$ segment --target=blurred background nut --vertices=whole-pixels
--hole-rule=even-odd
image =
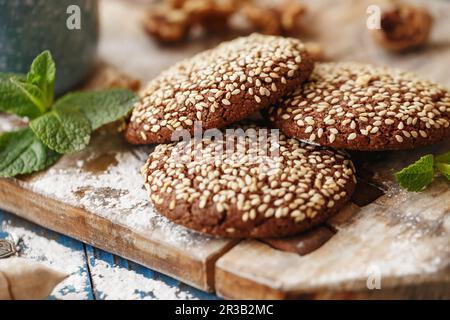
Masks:
[[[433,23],[433,19],[429,12],[425,8],[413,6],[408,4],[396,4],[393,8],[383,11],[381,18],[381,29],[375,30],[373,33],[375,39],[380,45],[389,50],[400,51],[417,47],[424,44],[428,39]]]
[[[326,60],[325,53],[324,49],[322,45],[316,42],[306,42],[305,45],[306,50],[307,50],[310,55],[311,58],[315,61],[324,61]]]
[[[274,35],[290,35],[297,31],[298,31],[300,18],[306,11],[306,7],[297,1],[295,0],[267,1],[257,1],[247,2],[243,4],[242,11],[244,15],[250,22],[259,31],[265,34]]]
[[[181,41],[183,39],[188,35],[190,28],[189,17],[183,9],[172,8],[165,5],[159,5],[161,6],[153,7],[147,11],[144,21],[144,27],[147,33],[149,34],[159,41],[168,43]]]
[[[202,31],[212,33],[225,32],[228,28],[228,21],[231,15],[237,11],[237,0],[167,0],[162,3],[150,7],[145,18],[144,23],[145,28],[148,33],[159,41],[168,43],[177,42],[184,40],[188,37],[191,29],[195,26],[201,27]]]
[[[203,8],[198,9],[196,17],[198,24],[202,26],[206,32],[211,33],[221,33],[226,32],[229,28],[229,20],[232,15],[236,12],[237,8],[237,1],[233,0],[196,0],[204,3]]]
[[[235,13],[237,9],[237,0],[186,0],[183,7],[190,17],[191,23],[202,26],[205,31],[211,33],[223,32],[227,30],[229,26],[228,23],[230,16]]]

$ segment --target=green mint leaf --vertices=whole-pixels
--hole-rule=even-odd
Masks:
[[[439,163],[436,163],[436,167],[441,174],[449,180],[450,180],[450,164],[441,162],[437,162]]]
[[[435,157],[435,165],[437,170],[445,177],[450,180],[450,152],[447,152],[447,153],[439,155]]]
[[[434,159],[433,155],[425,155],[418,160],[414,163],[403,169],[395,174],[397,180],[401,186],[409,191],[413,191],[417,192],[422,190],[431,183],[434,177]]]
[[[60,157],[60,155],[49,149],[39,140],[29,128],[17,131],[0,134],[0,177],[10,177],[27,174],[41,170],[55,163]]]
[[[109,90],[88,92],[72,93],[66,95],[56,102],[53,108],[56,110],[64,111],[69,110],[80,110],[90,122],[93,130],[97,129],[103,125],[120,119],[128,114],[132,109],[138,98],[134,92],[124,89],[111,89]]]
[[[54,96],[54,89],[56,73],[56,68],[55,63],[49,51],[44,51],[34,59],[29,72],[27,75],[27,82],[38,87],[43,94],[43,101],[45,108],[49,108],[53,102]]]
[[[53,110],[30,122],[30,127],[39,139],[51,149],[62,154],[66,154],[76,152],[81,150],[87,146],[90,140],[90,135],[92,130],[90,123],[82,113],[76,110],[69,110],[62,112],[58,110]]]
[[[450,152],[447,153],[443,154],[442,154],[435,157],[435,162],[438,163],[450,164]]]
[[[29,83],[17,78],[14,77],[10,79],[11,83],[16,86],[20,91],[21,89],[22,94],[37,107],[41,114],[45,113],[47,109],[44,99],[45,99],[44,94],[41,90],[40,88],[33,84]]]
[[[0,111],[9,113],[14,114],[21,117],[28,117],[31,119],[38,117],[40,113],[39,109],[35,105],[23,92],[19,87],[12,83],[11,78],[13,78],[19,81],[25,81],[24,77],[18,74],[0,74]]]

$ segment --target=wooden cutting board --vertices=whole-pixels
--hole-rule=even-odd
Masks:
[[[393,173],[427,153],[438,153],[450,150],[450,140],[438,145],[406,152],[365,153],[355,154],[358,175],[367,182],[383,190],[385,194],[369,204],[360,201],[367,192],[361,183],[357,189],[353,203],[326,224],[335,232],[332,236],[319,230],[311,234],[322,246],[302,256],[272,248],[280,243],[247,240],[240,243],[217,261],[216,268],[216,289],[219,295],[231,298],[400,298],[450,298],[450,184],[441,177],[423,193],[410,193],[399,190],[393,179]],[[324,45],[325,51],[332,60],[351,60],[390,66],[412,71],[450,87],[448,68],[450,61],[450,3],[439,1],[425,1],[436,19],[430,44],[423,50],[402,54],[391,54],[378,47],[372,40],[366,28],[366,8],[377,1],[344,1],[311,1],[307,24],[312,38]],[[284,245],[284,249],[297,250],[307,243],[307,239],[288,239]]]
[[[171,223],[156,213],[147,202],[139,171],[152,147],[131,148],[113,128],[105,128],[94,136],[91,145],[83,152],[64,157],[52,169],[22,179],[0,179],[0,207],[42,225],[170,275],[204,290],[216,290],[219,295],[229,298],[260,298],[415,297],[448,297],[450,293],[450,193],[449,183],[440,178],[424,193],[407,193],[399,190],[392,178],[392,173],[425,153],[450,149],[450,141],[415,151],[379,153],[359,153],[354,156],[361,182],[352,203],[325,225],[304,235],[288,239],[259,241],[249,240],[239,242],[203,236]],[[308,1],[309,13],[305,21],[308,28],[302,38],[321,42],[328,56],[332,60],[354,60],[388,65],[414,71],[450,87],[450,78],[446,67],[450,57],[450,21],[446,16],[450,10],[450,3],[437,1],[427,2],[436,18],[432,41],[425,50],[399,55],[388,54],[374,44],[365,27],[366,7],[374,1]],[[109,0],[101,2],[102,38],[99,51],[102,59],[144,82],[152,78],[162,69],[181,59],[218,43],[218,38],[196,38],[191,42],[175,47],[160,47],[142,32],[139,20],[143,11],[141,2]],[[0,115],[0,132],[21,124],[11,117]],[[102,86],[101,69],[89,86]],[[381,285],[381,290],[368,290],[367,281],[370,287]]]

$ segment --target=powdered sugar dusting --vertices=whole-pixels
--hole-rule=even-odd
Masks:
[[[171,222],[156,212],[149,203],[140,172],[141,168],[152,149],[148,147],[134,148],[132,149],[125,145],[117,145],[118,139],[111,139],[111,135],[106,132],[101,132],[87,149],[74,155],[64,157],[57,165],[45,172],[40,173],[22,183],[24,187],[30,188],[35,192],[74,206],[79,207],[143,234],[161,238],[165,242],[180,248],[184,248],[201,245],[213,239],[188,230]]]
[[[27,118],[23,118],[21,119],[16,116],[11,114],[1,113],[0,114],[0,133],[12,131],[20,129],[24,127],[28,121],[28,119]]]
[[[91,270],[93,282],[95,283],[100,299],[111,300],[134,300],[141,299],[145,300],[160,299],[170,300],[187,299],[194,299],[191,294],[181,291],[177,287],[172,287],[161,281],[146,278],[142,275],[124,268],[118,267],[112,267],[105,262],[100,260],[93,266]]]

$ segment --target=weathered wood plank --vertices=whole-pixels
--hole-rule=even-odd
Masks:
[[[47,227],[69,235],[75,238],[166,273],[199,288],[210,291],[214,288],[214,264],[216,259],[235,242],[205,237],[169,222],[154,211],[148,203],[139,170],[152,148],[133,148],[125,143],[120,134],[104,131],[94,137],[89,148],[83,152],[65,157],[50,170],[22,180],[0,180],[0,207]],[[144,81],[151,79],[164,68],[211,45],[207,43],[199,42],[180,50],[164,49],[149,40],[140,23],[143,5],[124,1],[101,1],[101,30],[102,36],[99,47],[100,60],[119,66],[124,71]],[[85,89],[97,89],[117,83],[103,80],[106,73],[98,70]],[[11,129],[17,122],[0,114],[0,131]],[[112,77],[119,72],[114,70],[107,75]],[[130,49],[133,54],[130,60]]]
[[[445,297],[450,296],[450,194],[448,181],[440,177],[429,189],[421,193],[407,193],[399,189],[392,174],[427,153],[438,153],[450,150],[450,140],[440,144],[411,151],[375,153],[354,153],[358,175],[366,181],[385,191],[386,195],[364,198],[358,193],[353,200],[360,206],[352,203],[327,222],[338,232],[320,248],[304,256],[281,251],[257,241],[245,241],[236,246],[217,261],[216,286],[219,295],[229,298],[370,298],[375,297],[396,298]],[[449,86],[450,78],[445,70],[450,54],[450,39],[448,33],[450,22],[446,16],[450,9],[450,3],[441,1],[423,1],[430,9],[435,17],[435,24],[430,44],[421,50],[402,55],[385,52],[373,42],[366,27],[366,8],[372,1],[330,1],[306,1],[310,9],[306,24],[308,28],[307,36],[323,45],[328,56],[333,60],[352,60],[390,66],[412,71]],[[370,272],[378,272],[381,277],[382,290],[368,290],[366,283]]]
[[[448,182],[440,176],[428,189],[420,193],[411,193],[401,190],[393,182],[391,173],[425,153],[450,149],[450,140],[441,144],[416,150],[398,157],[393,154],[378,164],[374,172],[384,173],[375,177],[390,177],[378,182],[389,186],[389,192],[372,203],[362,208],[351,204],[327,223],[338,231],[330,240],[317,250],[305,256],[301,256],[273,249],[256,241],[247,241],[239,244],[217,261],[216,286],[219,294],[226,297],[242,298],[241,293],[233,289],[242,284],[248,287],[245,292],[247,297],[306,297],[310,298],[345,297],[378,297],[384,294],[388,297],[409,297],[409,293],[416,292],[417,286],[436,287],[436,291],[432,292],[424,291],[422,294],[444,296],[450,294],[448,289],[450,278],[450,190]],[[380,274],[382,281],[383,292],[368,290],[366,284],[371,268]],[[411,291],[394,291],[399,286],[410,287]]]
[[[180,286],[180,282],[174,279],[124,259],[88,245],[86,246],[87,251],[89,266],[91,272],[94,292],[96,299],[197,299],[200,297],[213,300],[216,296],[204,293],[198,290],[188,286]]]
[[[437,181],[426,193],[430,197],[424,198],[422,194],[401,193],[387,201],[384,205],[373,203],[362,210],[342,226],[336,235],[320,248],[306,256],[301,256],[276,250],[255,241],[247,241],[238,245],[217,262],[216,284],[219,295],[235,298],[244,298],[242,291],[235,290],[242,282],[247,283],[245,297],[259,298],[298,297],[319,298],[336,297],[362,297],[379,296],[387,292],[389,298],[399,286],[411,286],[413,291],[419,285],[435,286],[436,292],[425,292],[430,296],[434,294],[448,297],[450,281],[450,249],[449,245],[450,223],[448,212],[450,212],[450,192],[447,181]],[[381,291],[367,289],[366,284],[370,271],[379,272],[382,287]],[[408,291],[399,291],[397,297],[407,297]]]
[[[232,242],[204,237],[181,229],[183,233],[178,233],[177,228],[164,220],[162,228],[157,224],[161,223],[158,216],[154,215],[154,220],[152,222],[150,208],[148,224],[143,223],[134,230],[126,225],[126,220],[131,214],[119,216],[119,220],[110,219],[58,201],[42,196],[22,187],[20,182],[12,180],[0,179],[0,206],[4,209],[15,213],[27,219],[43,226],[70,236],[82,241],[93,245],[172,275],[186,282],[206,290],[211,290],[213,285],[211,272],[216,258],[222,251],[228,249]],[[101,193],[97,197],[107,202],[115,194],[108,196]],[[61,177],[66,181],[70,181],[70,177]],[[89,190],[94,197],[96,193]],[[109,212],[104,210],[104,214]]]
[[[216,239],[201,235],[174,224],[158,214],[149,204],[139,171],[153,147],[134,147],[127,144],[115,126],[110,126],[97,132],[92,138],[89,147],[81,152],[63,157],[58,163],[48,170],[29,176],[18,179],[8,179],[0,178],[0,207],[41,225],[158,270],[169,274],[189,284],[208,291],[214,290],[214,261],[235,242],[224,239]],[[0,114],[0,132],[24,125],[14,117]],[[104,65],[118,76],[123,77],[117,70]],[[90,83],[109,86],[109,83],[101,83],[91,79]],[[99,69],[97,73],[101,78],[103,74]]]
[[[399,296],[402,292],[396,287],[405,286],[404,296],[416,294],[417,285],[428,295],[430,287],[439,295],[447,284],[449,226],[443,180],[439,181],[424,194],[405,194],[394,188],[392,173],[425,151],[390,153],[361,166],[368,171],[368,180],[382,185],[387,194],[361,209],[352,205],[329,222],[338,232],[319,249],[303,257],[273,249],[257,241],[246,241],[234,248],[219,260],[215,275],[214,262],[233,246],[233,242],[204,237],[169,223],[151,210],[146,201],[137,172],[149,148],[129,148],[119,137],[112,139],[108,135],[100,133],[94,139],[93,145],[83,153],[65,158],[52,170],[23,180],[0,180],[0,205],[36,222],[152,267],[198,287],[211,290],[215,279],[220,293],[227,297],[271,297],[278,298],[301,297],[363,297],[381,295],[376,289],[368,292],[364,286],[369,262],[382,266],[383,285],[387,283],[381,294],[386,297]],[[437,21],[431,43],[425,50],[405,55],[393,55],[385,52],[374,44],[365,28],[366,8],[370,1],[329,1],[310,1],[309,28],[310,39],[321,43],[331,59],[355,60],[388,65],[414,71],[449,86],[450,80],[445,67],[450,50],[448,35],[450,20],[444,18],[449,7],[447,2],[434,2],[432,9]],[[100,45],[100,55],[104,60],[117,65],[144,81],[153,78],[163,67],[212,45],[212,42],[192,42],[177,50],[159,47],[143,33],[138,22],[143,8],[139,5],[116,1],[102,1],[102,24],[103,38]],[[407,203],[412,203],[413,216],[408,218],[410,212],[402,210]],[[131,178],[126,188],[120,177]],[[10,120],[0,125],[4,129],[12,124]],[[123,18],[119,21],[113,18],[118,14]],[[135,201],[128,202],[136,194]]]
[[[59,271],[74,270],[69,279],[57,287],[49,299],[90,299],[100,299],[108,297],[108,291],[103,292],[96,290],[95,282],[91,285],[90,272],[87,261],[90,260],[90,268],[95,269],[96,261],[102,261],[113,269],[123,269],[130,270],[129,276],[133,277],[133,272],[142,276],[146,279],[163,282],[169,290],[179,289],[179,295],[194,299],[218,299],[215,295],[209,294],[184,284],[174,279],[132,262],[82,243],[70,238],[42,228],[6,212],[0,211],[0,239],[4,238],[19,237],[21,249],[19,253],[23,257],[40,261]],[[67,252],[56,260],[53,255],[47,256],[43,250],[46,246],[50,249],[55,246],[50,244],[54,241],[67,248]],[[119,277],[110,277],[112,289],[116,285],[121,285],[120,281],[127,280]],[[74,253],[84,258],[73,260]],[[147,295],[141,293],[141,298],[146,299]],[[136,291],[141,287],[136,286]],[[81,277],[85,281],[80,281]]]

